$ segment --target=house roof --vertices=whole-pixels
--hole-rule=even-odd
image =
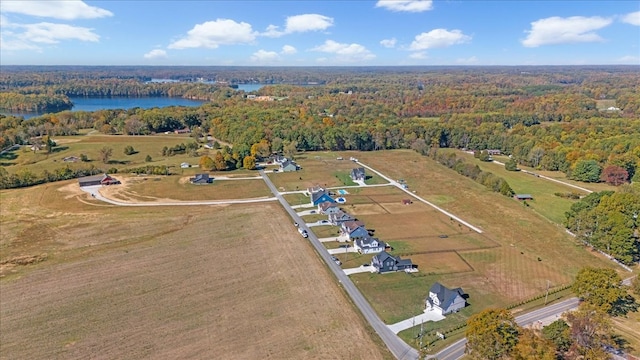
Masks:
[[[329,201],[326,201],[319,204],[320,209],[324,211],[325,210],[332,207],[339,207],[339,205],[335,203],[333,203]]]
[[[297,167],[295,163],[289,160],[286,160],[281,163],[281,167],[284,168],[291,166]]]
[[[533,196],[529,194],[516,194],[515,197],[519,199],[533,199]]]
[[[330,197],[326,191],[319,191],[321,192],[312,193],[311,196],[313,202],[315,202],[325,195],[332,200],[334,199]]]
[[[87,182],[98,181],[102,181],[106,179],[111,179],[111,177],[107,174],[101,174],[97,175],[89,176],[78,178],[79,183],[80,182]]]
[[[342,211],[338,211],[338,212],[330,214],[329,213],[329,218],[331,219],[344,220],[348,220],[353,219],[350,215]]]
[[[370,248],[383,248],[385,247],[385,243],[376,238],[370,237],[371,236],[367,236],[365,237],[359,238],[355,240],[357,246],[361,248],[365,247]]]
[[[359,168],[355,168],[351,170],[351,176],[354,177],[364,177],[365,175],[365,169],[361,167]]]
[[[342,224],[343,229],[348,233],[351,233],[360,227],[364,227],[365,223],[361,221],[357,220],[353,221],[347,221]]]
[[[379,261],[377,262],[382,263],[388,259],[391,258],[395,260],[396,260],[396,258],[386,252],[382,252],[378,254],[373,257]]]
[[[436,295],[440,303],[440,308],[445,309],[449,307],[454,300],[455,300],[457,296],[462,296],[466,294],[464,292],[461,288],[449,289],[438,282],[436,282],[429,290],[430,294],[432,293]]]

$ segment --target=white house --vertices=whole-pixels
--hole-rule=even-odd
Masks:
[[[425,311],[438,311],[443,315],[458,311],[466,306],[465,293],[461,288],[450,289],[437,282],[429,289],[429,295],[426,299],[425,304]]]
[[[366,254],[377,253],[381,252],[385,250],[386,244],[378,239],[368,236],[364,237],[356,238],[354,242],[354,246],[355,250],[362,254]]]

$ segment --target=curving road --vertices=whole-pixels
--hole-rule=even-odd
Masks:
[[[334,274],[354,303],[394,356],[398,359],[418,359],[418,352],[407,344],[389,329],[382,321],[375,312],[371,306],[342,269],[331,260],[330,255],[314,233],[308,228],[300,217],[281,195],[263,170],[259,171],[268,187],[287,212],[291,217],[293,221],[299,223],[300,227],[306,230],[309,235],[308,239],[319,255],[325,262],[329,268]]]

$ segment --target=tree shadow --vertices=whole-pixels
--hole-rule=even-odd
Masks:
[[[70,148],[67,146],[57,146],[52,149],[51,153],[56,153],[67,150]]]
[[[119,160],[110,160],[106,163],[111,164],[126,165],[130,163],[130,161],[128,160],[123,161]]]
[[[14,160],[19,156],[13,151],[7,151],[7,152],[0,154],[0,160]]]
[[[622,297],[612,304],[611,310],[609,311],[611,315],[616,316],[625,316],[626,318],[627,313],[632,312],[637,312],[640,307],[640,304],[636,302],[635,298],[629,294],[624,297]]]

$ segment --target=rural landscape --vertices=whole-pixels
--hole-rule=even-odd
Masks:
[[[143,68],[129,79],[118,79],[124,68],[69,68],[70,78],[48,69],[9,67],[0,74],[0,99],[8,110],[43,109],[43,116],[1,115],[0,193],[2,234],[0,245],[0,358],[169,358],[208,358],[218,353],[227,358],[460,359],[615,359],[640,357],[639,269],[640,154],[638,67],[489,69],[379,69],[378,73],[346,69],[300,72],[318,84],[304,87],[294,82],[296,70]],[[57,101],[78,95],[76,78],[85,78],[83,92],[134,90],[143,94],[201,94],[203,105],[190,107],[111,109],[92,111],[57,111]],[[227,79],[248,76],[259,81],[266,75],[281,82],[248,92],[228,85]],[[205,85],[184,80],[196,70],[219,82]],[[144,83],[159,72],[177,82]],[[42,80],[55,83],[55,96],[50,97]]]

